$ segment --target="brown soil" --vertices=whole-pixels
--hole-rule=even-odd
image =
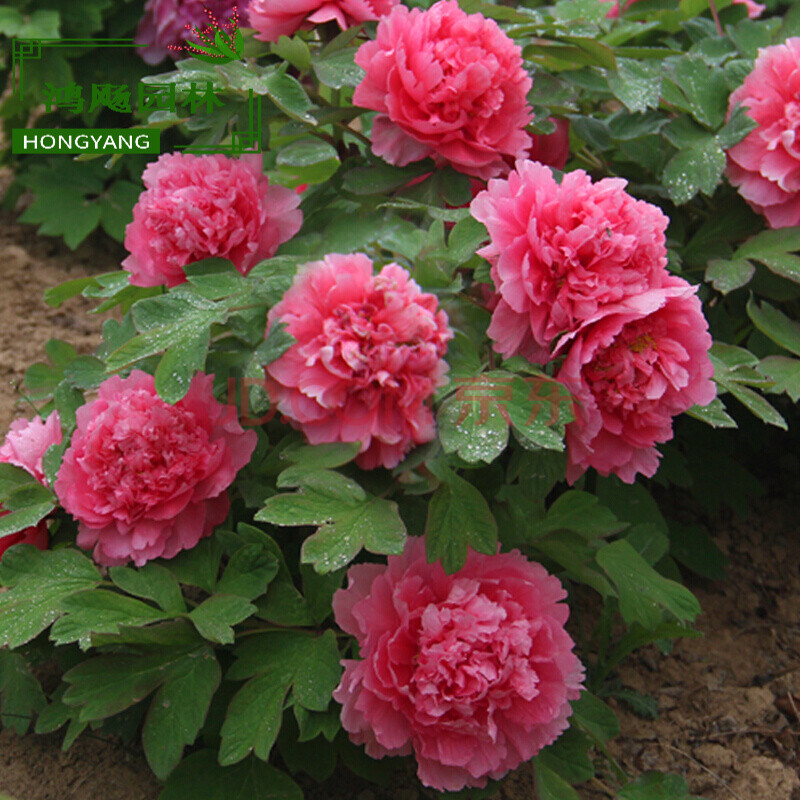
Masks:
[[[621,670],[622,685],[655,695],[660,709],[659,720],[644,720],[617,705],[623,732],[610,751],[633,776],[652,769],[684,773],[694,794],[709,800],[800,800],[797,751],[800,722],[800,540],[796,537],[795,505],[786,497],[764,500],[746,519],[719,522],[716,541],[730,556],[729,581],[693,585],[705,611],[698,624],[705,638],[681,641],[667,658],[652,647],[638,654]],[[86,353],[98,342],[101,320],[86,314],[90,305],[75,299],[59,309],[48,308],[41,299],[45,289],[70,278],[117,269],[120,253],[102,240],[86,243],[74,254],[53,240],[36,238],[32,228],[15,225],[8,216],[0,216],[0,277],[4,290],[0,296],[0,349],[0,432],[19,414],[30,416],[30,408],[19,408],[16,388],[30,362],[43,359],[46,339],[62,338]],[[0,734],[0,789],[21,800],[156,800],[159,789],[142,758],[117,743],[83,735],[67,754],[60,751],[61,735],[17,737],[7,731]],[[503,800],[527,800],[533,796],[531,772],[523,770],[506,782]],[[383,791],[365,789],[341,781],[324,794],[330,800],[356,797],[367,800],[390,797]],[[612,797],[606,778],[578,790],[584,800]],[[416,800],[425,796],[409,783],[391,791],[392,800]]]

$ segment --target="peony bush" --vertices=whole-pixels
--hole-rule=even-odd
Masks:
[[[6,201],[24,205],[20,219],[75,246],[99,226],[124,246],[119,270],[51,287],[44,300],[56,307],[81,294],[107,314],[101,343],[91,355],[52,340],[21,389],[29,406],[0,443],[0,723],[21,733],[64,731],[65,748],[88,729],[122,737],[139,749],[164,787],[160,799],[301,798],[314,782],[353,780],[388,800],[398,781],[416,780],[426,795],[481,799],[498,793],[513,770],[531,777],[536,800],[576,800],[589,784],[620,800],[690,798],[681,775],[626,774],[611,757],[619,703],[651,717],[658,703],[622,683],[616,668],[635,649],[694,635],[699,605],[684,579],[724,579],[724,558],[706,524],[723,505],[740,510],[755,479],[730,453],[795,419],[800,390],[798,162],[795,134],[800,17],[779,3],[569,0],[507,4],[468,0],[130,1],[101,9],[85,24],[47,0],[29,0],[31,30],[55,19],[63,36],[128,35],[142,45],[117,66],[138,91],[173,87],[177,107],[125,110],[127,125],[160,129],[163,153],[102,160],[6,154],[16,173]],[[111,124],[112,110],[42,109],[29,89],[0,104],[6,128]],[[91,84],[100,55],[78,45],[64,52],[44,48],[36,69]],[[239,59],[192,59],[191,43],[217,25],[243,44]],[[211,86],[217,105],[197,103],[197,85]]]

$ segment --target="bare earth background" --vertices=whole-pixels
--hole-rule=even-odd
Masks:
[[[684,773],[694,794],[709,800],[800,800],[798,741],[800,734],[800,552],[795,485],[767,486],[767,495],[746,519],[719,519],[715,532],[717,543],[729,556],[731,565],[727,582],[698,582],[690,587],[697,593],[704,611],[698,625],[706,637],[680,642],[668,658],[649,647],[627,664],[620,674],[622,685],[655,695],[661,712],[658,721],[640,719],[618,706],[623,732],[611,750],[624,768],[634,775],[654,769]],[[69,341],[81,352],[89,352],[98,342],[102,319],[88,315],[89,304],[74,299],[57,310],[43,304],[43,290],[68,279],[118,269],[121,251],[103,239],[91,240],[72,253],[58,241],[35,237],[33,227],[16,225],[8,214],[0,216],[0,436],[16,415],[31,416],[15,389],[29,364],[44,359],[44,342],[53,337]],[[61,734],[20,738],[7,731],[0,733],[0,789],[21,800],[156,800],[159,790],[139,752],[112,741],[82,736],[67,754],[60,751]],[[332,800],[420,800],[425,796],[411,780],[390,790],[367,789],[340,778],[312,794]],[[532,800],[532,775],[525,769],[507,781],[502,800]],[[599,800],[610,796],[599,781],[579,790],[582,800]]]

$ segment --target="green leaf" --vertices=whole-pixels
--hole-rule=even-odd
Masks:
[[[110,568],[109,575],[114,584],[124,591],[135,596],[156,602],[161,609],[170,614],[181,614],[186,612],[186,606],[177,581],[172,572],[155,562],[151,562],[137,569],[119,566]]]
[[[330,469],[342,466],[353,460],[360,450],[360,443],[356,442],[342,443],[336,443],[313,445],[295,444],[291,445],[282,451],[281,457],[295,464],[307,467],[311,470]]]
[[[793,254],[800,249],[800,227],[791,227],[778,230],[766,230],[750,238],[736,251],[736,259],[753,259],[763,264],[774,273],[796,283],[800,283],[800,256]]]
[[[589,738],[583,733],[574,728],[569,728],[552,744],[540,751],[535,761],[537,768],[543,766],[551,770],[564,780],[570,783],[578,783],[590,780],[595,774],[594,766],[588,754],[590,748],[592,744]]]
[[[172,671],[153,699],[146,717],[142,733],[142,741],[146,758],[152,770],[160,780],[165,780],[180,762],[185,746],[193,744],[203,725],[212,699],[220,683],[221,670],[212,648],[203,648],[191,662]]]
[[[461,390],[443,404],[437,415],[437,428],[442,447],[446,453],[456,452],[461,458],[470,463],[484,462],[489,464],[504,451],[508,441],[508,412],[498,401],[497,384],[483,377],[468,380],[469,389]]]
[[[621,789],[617,795],[617,800],[702,800],[690,794],[686,781],[682,776],[671,774],[665,774],[654,772],[647,772]]]
[[[571,723],[597,740],[606,741],[617,736],[620,731],[619,722],[614,712],[602,701],[590,692],[585,689],[578,700],[571,703],[572,713]]]
[[[269,332],[264,341],[254,352],[254,359],[260,364],[265,366],[272,363],[278,359],[292,347],[296,343],[296,339],[287,330],[287,324],[281,321],[277,321],[272,324]]]
[[[335,148],[327,142],[311,137],[294,141],[279,151],[276,160],[277,166],[282,170],[294,176],[300,181],[307,183],[320,183],[325,181],[335,173],[340,165],[339,157]]]
[[[206,328],[171,344],[161,359],[155,372],[155,388],[160,397],[168,403],[173,404],[184,398],[196,373],[204,370],[210,342],[210,329]]]
[[[304,71],[308,70],[311,65],[311,56],[309,48],[305,41],[299,36],[295,36],[291,38],[285,35],[281,35],[277,42],[272,43],[271,49],[274,54],[287,61],[299,70]]]
[[[5,552],[0,563],[0,583],[11,590],[0,594],[0,643],[13,649],[32,639],[56,620],[61,614],[60,606],[64,599],[78,592],[94,588],[101,579],[96,567],[88,558],[76,550],[66,549],[51,551],[41,551],[31,546],[18,546]]]
[[[761,360],[758,366],[759,371],[774,381],[773,391],[784,392],[796,403],[800,400],[800,360],[779,356],[769,356]]]
[[[728,91],[723,72],[717,67],[708,65],[699,55],[685,55],[665,65],[667,80],[666,86],[675,87],[679,92],[664,94],[663,99],[679,105],[691,113],[698,122],[705,126],[716,129],[724,123],[727,110]]]
[[[314,71],[318,79],[322,84],[335,89],[341,89],[345,87],[356,87],[363,80],[365,73],[363,69],[355,63],[354,59],[357,48],[348,48],[325,54],[314,63]]]
[[[221,644],[232,644],[234,640],[233,626],[250,617],[258,609],[246,599],[235,595],[214,595],[206,600],[190,612],[189,617],[199,633],[206,639]]]
[[[317,107],[309,99],[302,86],[296,79],[282,71],[276,71],[264,75],[261,79],[261,84],[269,97],[279,109],[292,118],[309,125],[316,126],[318,120],[309,112]]]
[[[252,752],[261,760],[267,760],[280,730],[284,703],[290,686],[271,673],[264,673],[247,682],[231,701],[221,732],[222,739],[219,752],[219,763],[224,766],[229,766],[240,762]]]
[[[726,557],[710,537],[705,527],[699,524],[685,525],[673,521],[670,526],[669,554],[690,570],[703,577],[713,580],[721,580],[725,578]]]
[[[623,529],[626,525],[617,519],[612,511],[600,504],[597,497],[588,493],[576,490],[568,490],[559,496],[548,510],[545,518],[534,524],[532,529],[534,537],[539,538],[558,530],[570,530],[580,534],[588,540],[610,535]]]
[[[402,553],[406,538],[406,528],[399,514],[397,503],[379,498],[374,498],[337,514],[331,522],[323,525],[317,532],[304,541],[301,553],[301,563],[312,564],[316,571],[323,574],[337,570],[347,565],[363,548],[372,553],[386,555]]]
[[[493,554],[497,551],[498,532],[497,524],[486,501],[481,492],[468,482],[448,470],[447,482],[441,483],[429,502],[425,531],[427,560],[431,562],[439,559],[448,575],[458,571],[465,563],[469,547],[480,553]]]
[[[47,703],[39,681],[32,675],[25,659],[21,654],[0,650],[0,725],[4,728],[9,728],[21,736],[26,734],[34,717],[46,707]]]
[[[690,416],[706,423],[715,428],[738,428],[735,421],[725,410],[725,406],[718,396],[709,404],[705,406],[698,406],[696,405],[685,412]]]
[[[430,172],[432,168],[431,162],[424,161],[414,163],[402,168],[395,167],[382,162],[349,170],[343,177],[342,187],[345,191],[358,195],[382,194],[407,185],[411,181],[415,178]]]
[[[755,273],[755,267],[749,260],[736,258],[731,260],[715,259],[709,261],[705,274],[705,280],[712,283],[715,289],[724,295],[749,283]]]
[[[236,662],[230,669],[226,677],[231,680],[242,680],[264,673],[270,673],[277,680],[286,680],[299,704],[311,711],[323,711],[328,708],[332,693],[341,678],[340,656],[333,631],[329,630],[317,636],[313,632],[285,631],[270,631],[249,637],[236,647]]]
[[[569,784],[539,758],[535,758],[535,787],[537,800],[580,800],[579,795]]]
[[[252,759],[232,767],[220,767],[216,762],[216,753],[211,750],[203,750],[189,756],[172,772],[158,800],[246,800],[303,800],[302,790],[284,773],[256,759]]]
[[[700,191],[710,197],[718,185],[726,165],[726,156],[715,136],[708,133],[703,139],[680,151],[672,157],[665,167],[662,178],[672,200],[677,204],[686,203]]]
[[[173,558],[159,563],[169,570],[177,579],[180,583],[191,586],[195,586],[208,593],[212,593],[216,585],[222,551],[220,544],[216,538],[208,538],[202,540],[191,549],[180,552]]]
[[[607,77],[609,86],[616,97],[632,112],[642,112],[650,108],[657,108],[659,103],[662,77],[662,68],[660,64],[652,62],[644,62],[626,58],[617,58],[617,71],[607,73]]]
[[[800,356],[800,325],[764,300],[760,307],[752,296],[748,300],[746,309],[748,315],[757,329],[770,339],[796,356]]]
[[[208,651],[205,646],[199,649],[195,646],[190,648],[172,648],[149,651],[134,655],[105,655],[87,660],[65,673],[63,679],[69,686],[63,697],[64,703],[70,706],[81,706],[79,718],[82,722],[104,719],[119,713],[141,701],[162,684],[170,675],[188,670],[195,661]]]
[[[291,688],[298,704],[312,711],[324,711],[330,702],[331,695],[340,678],[339,654],[334,633],[329,630],[319,637],[288,631],[266,633],[250,637],[236,648],[237,661],[228,672],[227,678],[233,680],[250,679],[232,700],[221,733],[220,763],[226,765],[240,761],[252,751],[259,759],[268,759],[280,728],[285,698]]]
[[[92,645],[92,633],[118,634],[121,625],[138,627],[169,618],[169,615],[133,598],[110,591],[100,589],[77,593],[64,599],[61,604],[61,609],[65,615],[59,618],[53,625],[50,637],[56,644],[79,643],[81,649],[86,650]]]
[[[700,606],[696,598],[688,589],[656,572],[628,542],[622,540],[603,546],[596,554],[597,562],[617,587],[621,615],[629,625],[636,621],[651,629],[662,621],[662,608],[681,620],[693,620],[700,612]]]
[[[279,561],[274,555],[259,544],[252,543],[244,545],[232,555],[216,588],[216,593],[235,595],[250,601],[264,594],[270,582],[279,572]]]

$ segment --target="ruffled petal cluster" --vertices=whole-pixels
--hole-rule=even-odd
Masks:
[[[55,490],[64,509],[79,521],[78,546],[94,550],[94,558],[99,564],[118,565],[132,560],[138,567],[155,558],[171,558],[182,550],[192,548],[226,518],[229,507],[228,489],[240,469],[247,464],[256,444],[256,433],[242,430],[232,407],[218,403],[212,393],[213,377],[199,373],[194,377],[186,396],[173,406],[157,396],[152,376],[135,369],[128,378],[111,377],[100,386],[97,398],[77,410],[77,426],[55,482]]]
[[[666,273],[665,231],[669,220],[656,206],[634,198],[625,191],[626,181],[610,177],[594,183],[583,170],[568,172],[559,185],[548,168],[538,162],[520,161],[507,179],[495,179],[471,202],[472,215],[487,226],[491,242],[478,252],[492,264],[491,274],[500,297],[488,331],[496,350],[506,357],[518,354],[541,364],[551,359],[551,347],[558,336],[575,330],[605,306],[659,285]]]
[[[280,359],[266,366],[266,385],[272,402],[293,425],[302,430],[311,444],[360,441],[362,446],[356,462],[364,468],[394,467],[414,445],[430,441],[436,433],[432,412],[425,402],[445,380],[447,343],[452,336],[445,311],[439,310],[436,296],[422,292],[407,271],[395,264],[387,265],[375,276],[372,261],[364,254],[330,255],[301,267],[292,287],[268,315],[268,330],[280,321],[297,341]]]
[[[54,412],[44,421],[37,417],[32,420],[18,419],[13,421],[0,449],[0,463],[7,463],[24,469],[43,485],[49,485],[44,474],[42,460],[50,445],[60,444],[62,440],[62,431],[58,414]],[[11,546],[18,544],[30,544],[42,550],[47,549],[49,541],[49,532],[46,520],[41,520],[38,524],[9,535],[0,537],[0,559]],[[11,513],[0,505],[0,517]]]
[[[567,387],[576,399],[577,419],[566,428],[568,459],[567,479],[572,483],[591,465],[602,475],[617,474],[624,482],[633,482],[637,473],[652,477],[658,468],[659,454],[653,445],[672,439],[672,418],[695,405],[705,406],[716,397],[712,365],[707,355],[712,342],[695,288],[676,276],[667,276],[661,287],[627,299],[597,321],[575,334],[556,378]]]
[[[62,430],[57,410],[44,421],[37,416],[33,420],[19,419],[13,421],[0,449],[0,463],[8,463],[23,468],[44,485],[48,486],[43,467],[43,458],[50,446],[60,444],[62,440]]]
[[[533,84],[523,66],[520,48],[492,20],[462,11],[455,0],[440,0],[428,10],[410,9],[400,5],[379,22],[376,40],[361,45],[355,60],[367,73],[354,92],[353,103],[378,112],[373,121],[371,133],[373,151],[390,163],[400,166],[432,156],[440,166],[449,165],[461,172],[485,179],[507,171],[506,160],[525,156],[531,145],[531,137],[525,130],[533,115],[525,97]]]
[[[226,23],[232,16],[235,7],[242,4],[237,0],[148,0],[134,40],[135,44],[149,46],[136,48],[139,54],[146,63],[155,65],[168,56],[176,60],[190,56],[173,47],[178,48],[187,42],[197,41],[194,30],[197,25],[202,29],[208,29],[209,17],[207,11],[212,13],[219,23]]]
[[[483,284],[483,296],[492,316],[488,332],[497,351],[507,358],[518,354],[539,365],[558,358],[561,362],[555,377],[574,394],[576,419],[566,427],[568,479],[572,484],[589,466],[632,483],[637,473],[653,476],[660,456],[654,445],[672,438],[672,418],[696,404],[706,405],[714,398],[713,369],[708,354],[712,342],[695,287],[668,272],[665,235],[668,219],[657,207],[628,195],[623,179],[604,179],[594,182],[581,170],[567,173],[558,185],[547,166],[521,160],[507,179],[495,179],[471,202],[472,215],[487,226],[491,242],[478,252],[490,261],[495,293]]]
[[[563,628],[569,613],[560,581],[516,551],[488,556],[471,551],[462,570],[448,576],[439,563],[427,564],[424,540],[410,537],[402,555],[388,557],[388,565],[366,564],[350,567],[347,587],[334,594],[333,606],[337,625],[358,639],[361,660],[343,660],[344,674],[333,698],[342,704],[341,721],[354,743],[363,745],[371,757],[415,754],[420,781],[443,792],[485,786],[487,778],[498,779],[551,743],[567,728],[571,701],[579,697],[584,671],[573,650],[574,643]]]
[[[742,85],[730,95],[729,112],[739,103],[759,125],[747,137],[727,151],[727,177],[753,209],[765,217],[771,228],[777,228],[800,225],[800,37],[787,39],[785,43],[761,49],[753,69]]]
[[[199,156],[175,153],[163,155],[144,170],[143,177],[145,188],[133,209],[133,221],[126,227],[125,246],[130,254],[122,263],[123,268],[131,273],[130,283],[137,286],[176,285],[185,281],[184,266],[209,257],[227,258],[244,275],[259,261],[272,256],[280,244],[291,238],[301,228],[300,198],[296,192],[278,185],[270,186],[268,178],[261,172],[261,156],[246,156],[236,159],[219,154]]]
[[[376,20],[389,13],[400,0],[251,0],[248,9],[250,27],[257,29],[256,38],[263,41],[276,42],[281,35],[292,36],[296,31],[329,22],[336,22],[340,28],[344,29],[365,21]]]

